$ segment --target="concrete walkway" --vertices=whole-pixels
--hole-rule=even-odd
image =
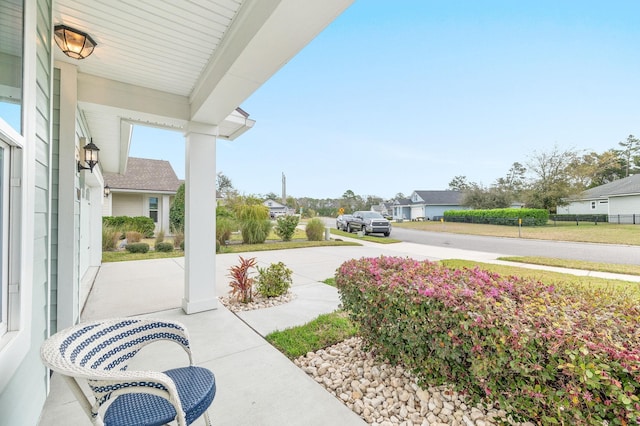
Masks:
[[[297,295],[293,301],[276,307],[234,314],[220,304],[217,310],[186,316],[180,308],[183,293],[184,273],[184,258],[108,263],[102,264],[82,314],[82,322],[104,318],[142,315],[182,321],[189,329],[196,363],[211,369],[216,375],[218,391],[209,412],[216,426],[335,425],[365,425],[362,420],[299,369],[288,359],[264,340],[265,334],[309,322],[320,314],[334,311],[339,305],[339,297],[336,289],[321,282],[334,276],[337,268],[347,259],[385,255],[434,260],[447,259],[463,259],[494,263],[508,263],[495,260],[501,254],[439,248],[410,243],[382,244],[364,242],[362,246],[324,247],[243,253],[243,257],[255,257],[261,267],[282,261],[294,272],[292,291]],[[50,394],[39,421],[42,426],[91,424],[62,380],[54,374]],[[136,365],[142,369],[166,369],[186,364],[187,360],[181,349],[162,343],[146,347],[136,358]],[[230,266],[238,263],[238,254],[218,254],[216,258],[216,290],[219,297],[229,292],[227,272]],[[531,266],[538,269],[549,269],[577,274],[640,281],[640,277]],[[195,425],[204,424],[201,418]]]

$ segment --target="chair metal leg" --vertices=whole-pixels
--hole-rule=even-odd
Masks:
[[[205,411],[204,413],[205,423],[207,426],[212,426],[208,412],[209,411]]]

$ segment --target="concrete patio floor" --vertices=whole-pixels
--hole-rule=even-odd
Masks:
[[[220,303],[217,309],[187,316],[180,308],[183,294],[184,258],[108,263],[101,265],[82,315],[82,322],[105,318],[136,316],[146,316],[177,320],[185,324],[189,331],[196,364],[210,368],[216,376],[218,391],[209,412],[213,423],[218,426],[325,425],[365,425],[363,421],[268,343],[263,336],[277,329],[281,330],[308,322],[320,314],[334,311],[340,305],[337,290],[320,282],[335,275],[337,267],[348,259],[385,255],[435,260],[454,258],[496,263],[506,263],[495,260],[500,254],[441,248],[409,243],[384,245],[366,242],[361,246],[324,247],[243,253],[243,257],[255,257],[261,267],[281,261],[294,272],[292,291],[297,295],[294,300],[281,306],[233,314]],[[51,391],[41,415],[40,426],[91,425],[64,382],[54,373],[51,382]],[[162,370],[184,365],[189,361],[181,349],[168,343],[157,343],[146,348],[137,355],[131,368]],[[216,290],[219,297],[229,292],[227,273],[230,266],[238,262],[238,254],[218,254],[216,258]],[[607,274],[602,276],[640,281],[640,277],[625,277]],[[581,274],[585,271],[569,271],[558,268],[544,268]],[[204,425],[203,418],[193,424]]]

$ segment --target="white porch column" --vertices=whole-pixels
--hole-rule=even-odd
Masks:
[[[198,123],[190,123],[186,133],[185,202],[185,290],[182,308],[186,313],[190,314],[217,308],[217,301],[215,288],[216,218],[216,143],[217,127]]]
[[[80,310],[79,305],[79,252],[80,248],[78,236],[80,207],[78,176],[76,162],[79,158],[79,153],[76,128],[77,116],[77,67],[66,63],[56,63],[56,67],[60,67],[60,97],[59,142],[58,200],[58,216],[57,281],[57,306],[56,317],[58,330],[74,325],[78,322]]]
[[[171,235],[170,218],[170,195],[162,195],[159,201],[159,205],[161,216],[159,219],[160,229],[164,231],[165,235]]]

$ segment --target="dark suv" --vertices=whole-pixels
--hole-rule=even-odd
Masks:
[[[352,215],[350,214],[344,214],[342,215],[337,216],[336,221],[336,227],[339,231],[340,230],[346,231],[348,222],[352,219]]]
[[[348,221],[346,227],[347,232],[363,231],[365,235],[372,233],[381,233],[385,236],[389,236],[391,231],[391,223],[378,212],[370,211],[357,211],[353,213],[351,220]]]

